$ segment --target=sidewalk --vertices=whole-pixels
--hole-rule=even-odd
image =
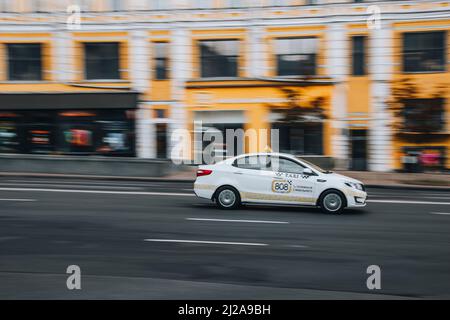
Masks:
[[[419,188],[423,189],[436,188],[450,191],[450,175],[442,173],[441,174],[421,173],[392,173],[360,171],[334,171],[337,173],[357,179],[363,182],[366,186],[371,187],[402,188]],[[166,177],[167,180],[195,180],[195,169],[193,168],[192,170],[180,172]]]
[[[336,172],[362,181],[366,186],[371,187],[399,188],[432,189],[450,190],[450,175],[443,173],[439,174],[431,173],[396,173],[357,171],[336,171]]]
[[[392,188],[429,189],[433,189],[445,191],[450,191],[450,174],[440,173],[442,174],[420,173],[387,173],[360,171],[334,171],[337,173],[345,175],[362,181],[367,187],[388,188]],[[154,181],[181,182],[193,182],[195,179],[196,167],[189,167],[182,171],[176,172],[164,177],[135,177],[91,175],[58,174],[34,173],[0,172],[0,177],[18,177],[16,176],[26,177],[45,178],[43,177],[62,178],[93,179],[119,180]]]

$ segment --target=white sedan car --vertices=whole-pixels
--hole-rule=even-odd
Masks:
[[[199,166],[194,187],[195,194],[199,197],[209,199],[215,202],[220,209],[234,209],[245,203],[288,204],[319,206],[325,213],[341,213],[345,207],[365,207],[367,194],[362,183],[354,179],[322,169],[304,160],[300,160],[291,155],[275,153],[256,153],[254,154],[245,154],[230,158],[215,164]]]

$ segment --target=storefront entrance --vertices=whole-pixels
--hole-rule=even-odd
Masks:
[[[367,170],[367,130],[365,129],[350,129],[351,151],[351,170],[362,171]]]
[[[297,155],[323,155],[323,126],[321,122],[305,122],[288,124],[276,122],[272,124],[272,129],[279,129],[279,152]]]
[[[83,104],[84,99],[76,96],[69,103],[64,104],[65,96],[58,99],[47,97],[45,107],[40,106],[42,102],[27,95],[26,99],[22,96],[13,101],[3,100],[0,110],[0,153],[48,154],[79,155],[126,156],[135,156],[135,150],[134,107],[124,103],[122,108],[106,109],[104,104],[100,103],[96,108],[86,108],[89,104]],[[63,108],[74,104],[75,101],[80,103],[80,108]],[[104,102],[108,102],[108,95],[104,94]],[[16,108],[7,110],[8,104]]]
[[[244,126],[245,120],[243,112],[239,110],[233,110],[229,111],[199,111],[195,112],[195,116],[194,139],[199,139],[200,141],[194,141],[194,153],[197,159],[205,160],[203,156],[204,150],[212,150],[212,156],[219,161],[228,156],[233,156],[245,153],[244,132]],[[215,141],[214,136],[215,134],[221,135],[222,139],[221,141]],[[206,148],[212,144],[212,149],[208,149]],[[197,149],[201,146],[201,150]]]

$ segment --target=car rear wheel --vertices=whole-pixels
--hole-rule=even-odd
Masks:
[[[336,214],[342,213],[345,207],[345,201],[343,197],[339,192],[332,190],[325,192],[321,197],[319,203],[319,205],[323,212],[327,213]]]
[[[216,193],[215,200],[216,204],[219,208],[224,209],[230,210],[231,209],[235,209],[239,207],[241,203],[240,196],[236,189],[235,189],[231,187],[224,186],[226,187],[221,187]]]

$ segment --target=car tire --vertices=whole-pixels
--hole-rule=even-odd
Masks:
[[[229,210],[235,209],[241,206],[241,201],[239,193],[235,188],[227,186],[223,186],[225,187],[221,187],[216,191],[215,198],[215,203],[220,209]]]
[[[345,208],[345,199],[343,195],[338,191],[334,190],[331,190],[324,192],[321,196],[319,201],[319,205],[321,209],[324,213],[331,214],[338,214],[342,213]]]

